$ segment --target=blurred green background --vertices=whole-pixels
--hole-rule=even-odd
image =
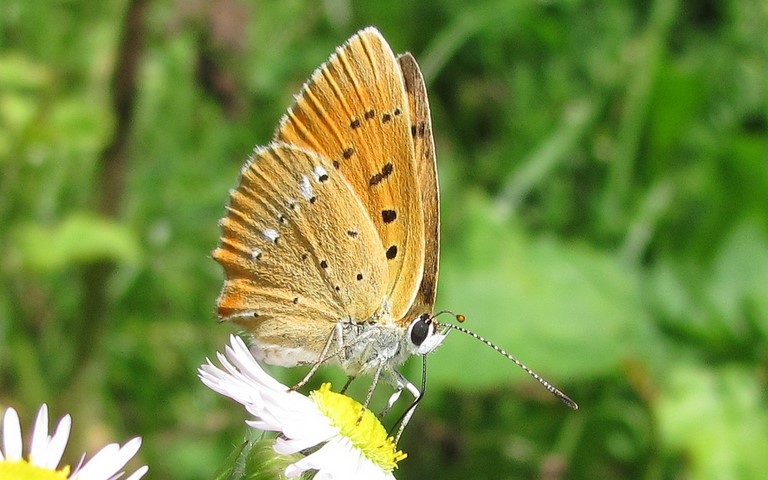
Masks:
[[[515,366],[475,340],[456,332],[430,358],[428,392],[400,446],[410,455],[397,472],[398,478],[605,478],[763,479],[768,467],[768,208],[768,8],[764,1],[512,1],[354,2],[342,0],[242,1],[7,1],[0,8],[0,406],[16,406],[29,426],[40,403],[49,402],[54,418],[69,412],[75,417],[68,461],[107,442],[143,436],[139,461],[150,465],[149,478],[207,479],[244,436],[244,410],[205,388],[196,378],[196,367],[223,347],[232,328],[215,322],[214,305],[223,275],[211,257],[228,192],[253,145],[265,143],[306,77],[358,28],[378,25],[396,52],[412,51],[428,81],[442,192],[443,236],[439,305],[467,315],[466,326],[504,347],[577,400],[582,409],[571,412]],[[412,361],[403,370],[418,383],[421,363]],[[304,373],[273,369],[287,383]],[[324,373],[341,386],[334,368]]]

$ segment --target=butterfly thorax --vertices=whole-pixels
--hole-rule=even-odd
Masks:
[[[410,344],[406,336],[406,331],[393,322],[385,322],[379,321],[358,323],[354,322],[339,322],[336,332],[340,332],[340,341],[337,345],[340,350],[338,358],[341,365],[345,372],[351,375],[356,375],[360,373],[371,373],[384,365],[395,367],[403,363],[411,353]]]

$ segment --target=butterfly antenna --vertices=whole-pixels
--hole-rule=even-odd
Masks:
[[[510,354],[487,339],[461,326],[453,324],[442,324],[447,328],[446,333],[451,329],[457,330],[466,334],[480,341],[493,349],[514,363],[536,380],[566,405],[574,410],[578,409],[578,404],[557,388]],[[463,315],[457,314],[450,311],[444,310],[435,314],[433,318],[443,314],[448,314],[452,316],[459,322],[464,322],[465,318]]]

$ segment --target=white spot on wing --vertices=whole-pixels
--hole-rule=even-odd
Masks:
[[[273,229],[264,229],[262,233],[266,239],[274,243],[276,242],[279,237],[279,235],[277,231]]]
[[[321,180],[322,177],[325,177],[326,181],[328,177],[328,172],[323,167],[318,165],[314,168],[314,172],[315,180],[319,182],[325,180]]]
[[[300,190],[303,197],[308,201],[314,198],[314,194],[312,186],[309,179],[306,175],[302,175],[300,183]]]
[[[251,258],[255,260],[257,259],[261,256],[262,252],[259,248],[255,247],[254,247],[251,252]]]

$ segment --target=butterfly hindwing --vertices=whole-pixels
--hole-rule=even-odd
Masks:
[[[302,348],[315,352],[314,360],[326,341],[334,324],[343,319],[369,319],[380,306],[386,291],[387,261],[376,256],[380,249],[378,234],[362,203],[343,177],[323,158],[294,146],[274,144],[257,150],[242,170],[238,186],[231,192],[226,216],[221,220],[222,234],[220,245],[212,254],[223,267],[227,278],[217,304],[220,318],[233,320],[249,329],[260,343]]]

